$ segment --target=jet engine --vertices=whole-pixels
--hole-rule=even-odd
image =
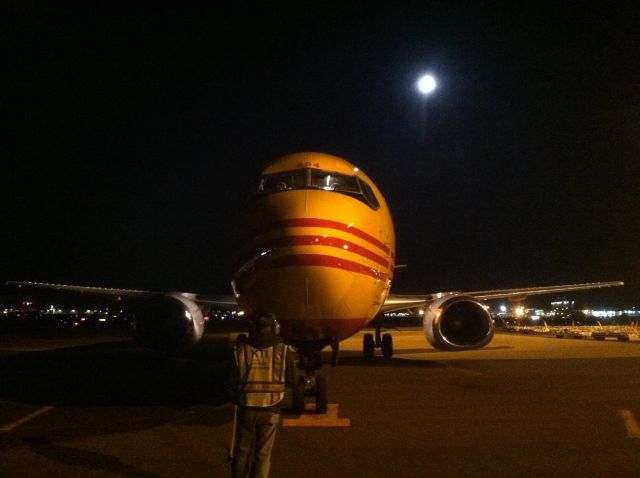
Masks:
[[[165,352],[173,352],[194,344],[198,342],[204,333],[204,320],[202,311],[194,301],[178,293],[160,295],[152,298],[142,305],[135,313],[134,334],[137,343],[142,346]]]
[[[423,327],[427,340],[436,348],[449,351],[464,350],[483,347],[492,340],[494,333],[494,326],[492,317],[483,304],[473,297],[451,294],[435,300],[424,313],[423,322]]]

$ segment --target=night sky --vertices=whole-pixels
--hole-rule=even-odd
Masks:
[[[625,280],[625,288],[589,294],[587,300],[618,305],[640,305],[640,27],[639,9],[616,2],[600,6],[493,8],[490,2],[471,8],[444,2],[389,3],[387,7],[217,7],[207,10],[169,8],[112,10],[108,7],[43,8],[26,2],[6,2],[1,17],[3,141],[0,278],[77,284],[229,293],[229,230],[263,166],[280,155],[298,151],[320,151],[344,157],[369,175],[386,196],[396,225],[398,263],[409,265],[397,271],[393,291],[406,293],[515,287],[606,280]],[[437,77],[440,87],[426,100],[414,88],[419,74],[429,71]]]

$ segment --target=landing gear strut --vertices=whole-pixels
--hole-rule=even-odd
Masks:
[[[304,412],[305,408],[306,397],[315,397],[315,413],[327,413],[328,398],[327,376],[319,372],[322,366],[320,351],[299,350],[299,355],[298,368],[299,376],[293,386],[292,391],[292,406],[294,413],[300,414]]]
[[[369,333],[364,334],[363,341],[363,356],[368,359],[373,358],[374,354],[376,348],[381,348],[384,359],[391,359],[393,352],[393,340],[391,335],[387,333],[381,336],[381,325],[375,325],[375,341],[373,334]]]

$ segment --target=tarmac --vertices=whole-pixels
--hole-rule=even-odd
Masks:
[[[340,365],[327,368],[330,406],[326,417],[310,412],[301,418],[285,412],[272,457],[272,477],[282,477],[638,477],[640,471],[640,341],[585,340],[499,332],[487,348],[463,352],[439,352],[427,344],[420,329],[393,330],[395,353],[390,361],[379,354],[372,360],[362,358],[362,332],[341,343]],[[87,336],[81,334],[54,337],[0,336],[0,477],[229,477],[227,457],[234,412],[223,391],[227,355],[234,334],[207,334],[202,344],[180,358],[166,358],[136,347],[123,335]],[[291,404],[287,394],[285,409]]]

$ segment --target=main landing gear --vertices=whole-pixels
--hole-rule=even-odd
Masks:
[[[393,340],[391,334],[387,334],[381,335],[381,325],[375,325],[375,340],[373,334],[369,333],[364,334],[363,341],[363,356],[368,359],[372,359],[376,348],[381,348],[384,359],[391,359],[393,352]]]

